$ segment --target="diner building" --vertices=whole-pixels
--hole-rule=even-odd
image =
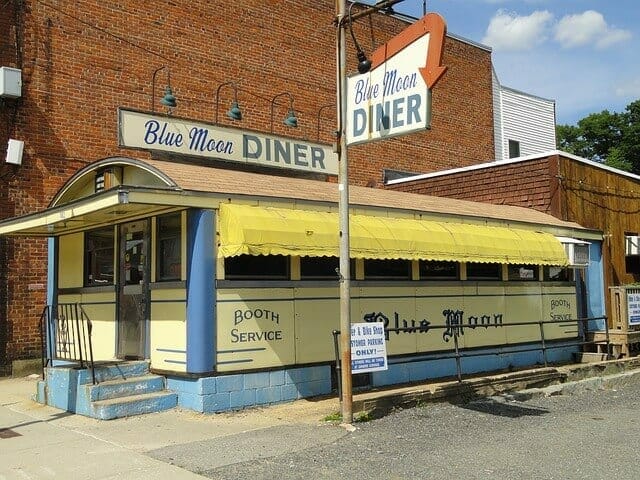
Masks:
[[[336,390],[335,330],[339,328],[339,158],[336,133],[336,33],[334,1],[226,2],[213,11],[210,2],[85,2],[75,10],[36,0],[15,0],[1,4],[0,29],[11,34],[0,42],[0,140],[7,152],[0,169],[0,368],[8,375],[43,361],[47,372],[37,394],[41,402],[103,419],[178,405],[206,413],[330,393]],[[426,173],[489,162],[508,140],[509,122],[500,116],[538,103],[498,85],[488,47],[447,33],[441,17],[428,17],[441,27],[441,40],[429,29],[428,45],[439,45],[438,82],[393,104],[408,107],[411,117],[393,116],[393,127],[422,116],[428,105],[427,125],[417,132],[349,145],[349,157],[352,322],[384,322],[389,369],[360,376],[356,383],[363,388],[568,360],[579,350],[577,318],[583,293],[572,275],[566,244],[603,240],[600,231],[526,207],[494,205],[386,190],[385,178]],[[431,23],[376,9],[352,22],[348,49],[349,78],[356,79],[357,51],[384,58],[385,45],[409,29],[422,35]],[[118,404],[111,398],[129,393],[147,391],[155,403]],[[152,377],[150,383],[123,385],[106,392],[110,377]],[[396,90],[415,88],[413,77],[407,75]],[[102,369],[77,368],[78,358],[100,365]],[[350,13],[367,12],[365,5],[348,4]],[[543,123],[548,124],[550,103],[544,100]],[[452,357],[452,349],[474,355]]]

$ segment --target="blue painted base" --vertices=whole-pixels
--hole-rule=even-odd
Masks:
[[[195,379],[189,379],[177,377],[167,377],[167,388],[177,393],[179,406],[200,412],[207,413],[241,409],[249,407],[281,403],[309,397],[331,394],[331,368],[327,366],[315,366],[265,372],[228,375]]]
[[[371,386],[376,387],[416,382],[433,379],[457,376],[457,370],[455,358],[439,359],[432,359],[424,355],[423,360],[417,361],[398,360],[389,362],[388,370],[371,373]],[[544,358],[541,351],[519,351],[515,348],[510,348],[508,353],[496,353],[496,349],[479,350],[474,353],[492,352],[492,355],[486,355],[461,358],[460,365],[462,375],[492,372],[517,368],[532,367],[544,365]],[[571,363],[574,355],[580,349],[574,345],[547,350],[547,364]]]

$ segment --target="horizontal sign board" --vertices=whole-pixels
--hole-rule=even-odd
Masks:
[[[270,135],[264,135],[258,132],[237,129],[162,115],[152,114],[119,108],[119,145],[125,147],[152,150],[184,155],[202,157],[218,160],[332,175],[337,175],[338,169],[337,155],[331,146],[312,143],[296,139]]]

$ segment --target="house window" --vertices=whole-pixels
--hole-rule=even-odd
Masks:
[[[408,260],[386,259],[364,259],[364,279],[377,279],[410,280],[411,278],[411,262]]]
[[[539,269],[537,265],[529,265],[509,264],[508,267],[508,279],[514,281],[533,281],[538,280],[538,275]]]
[[[501,264],[493,263],[467,263],[467,278],[470,280],[501,280],[502,276],[501,277],[502,268]]]
[[[512,140],[508,140],[509,154],[509,158],[516,158],[520,156],[520,142],[518,141]]]
[[[173,281],[180,280],[181,276],[182,265],[181,218],[181,213],[172,214],[158,217],[156,222],[157,228],[157,264],[157,281]]]
[[[279,255],[238,255],[240,256],[229,257],[224,259],[225,273],[225,279],[232,280],[290,280],[290,257]]]
[[[457,280],[459,277],[458,263],[449,261],[425,261],[421,260],[419,264],[420,279],[433,280]]]
[[[114,231],[113,227],[108,227],[91,231],[85,233],[85,239],[84,243],[85,247],[84,257],[85,261],[84,270],[84,286],[114,285]]]

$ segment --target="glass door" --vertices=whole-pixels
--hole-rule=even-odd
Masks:
[[[118,358],[129,359],[144,359],[147,355],[147,345],[149,314],[148,302],[150,269],[149,254],[149,220],[142,220],[120,225],[119,245],[118,308]]]

